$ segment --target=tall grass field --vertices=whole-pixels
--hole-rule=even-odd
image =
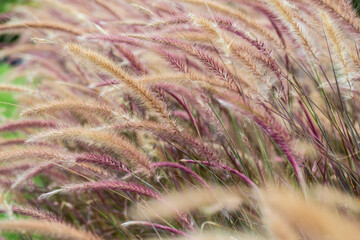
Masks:
[[[259,240],[360,240],[360,19],[357,12],[359,3],[346,0],[44,0],[18,1],[19,6],[0,0],[0,36],[9,40],[0,42],[0,192],[0,239],[27,240],[35,239],[90,240],[126,239]]]

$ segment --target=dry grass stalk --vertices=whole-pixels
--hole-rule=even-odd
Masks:
[[[62,240],[97,240],[101,239],[101,238],[85,231],[77,229],[69,225],[64,224],[56,222],[49,222],[44,220],[24,219],[19,219],[17,220],[5,220],[1,221],[0,228],[0,232],[6,232],[28,234],[34,234],[50,238]]]

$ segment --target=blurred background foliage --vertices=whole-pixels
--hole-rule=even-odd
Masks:
[[[356,9],[359,14],[360,14],[360,0],[352,0],[353,5],[355,9]]]
[[[9,10],[11,8],[12,4],[18,4],[23,3],[26,1],[24,0],[0,0],[0,12],[4,12]]]
[[[17,102],[13,94],[11,93],[0,92],[0,123],[7,119],[15,117],[16,107]],[[4,82],[4,76],[9,69],[10,69],[12,65],[19,63],[19,60],[11,60],[4,58],[6,59],[0,59],[0,84]],[[0,0],[0,14],[8,11],[17,4],[24,4],[27,0]],[[1,46],[13,43],[17,40],[18,36],[14,34],[0,34],[0,52],[1,50]],[[23,84],[25,79],[17,79],[14,84]],[[12,134],[8,134],[6,136],[2,135],[0,137],[12,137]]]

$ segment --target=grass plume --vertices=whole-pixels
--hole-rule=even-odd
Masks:
[[[360,183],[360,131],[359,104],[360,58],[359,49],[360,19],[348,0],[178,0],[166,1],[64,0],[58,1],[37,0],[18,6],[0,17],[0,40],[17,34],[12,41],[0,44],[0,233],[16,233],[20,239],[198,239],[358,239]]]

